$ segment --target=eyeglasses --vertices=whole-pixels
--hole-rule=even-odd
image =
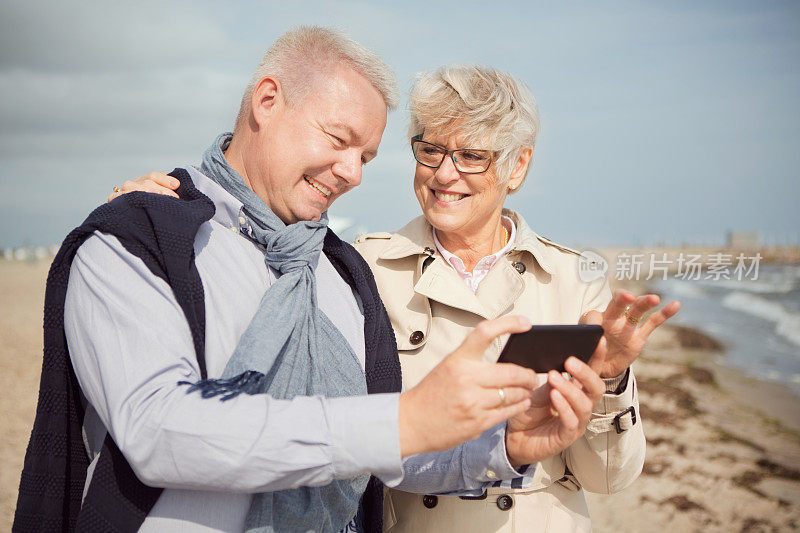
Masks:
[[[471,149],[461,149],[449,150],[443,147],[421,140],[418,135],[411,139],[412,151],[416,161],[426,167],[435,168],[440,167],[446,156],[450,156],[456,169],[460,172],[474,174],[486,172],[494,159],[495,152],[491,150]]]

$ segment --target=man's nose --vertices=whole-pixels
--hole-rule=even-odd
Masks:
[[[447,184],[456,181],[460,178],[460,174],[456,168],[450,155],[447,155],[442,162],[440,166],[436,169],[435,176],[437,181],[443,184]]]
[[[342,153],[342,157],[335,163],[332,169],[334,175],[346,182],[348,186],[353,187],[357,186],[361,183],[362,177],[362,169],[361,154],[354,150],[348,150]]]

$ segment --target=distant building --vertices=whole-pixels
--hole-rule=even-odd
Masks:
[[[29,249],[22,247],[14,249],[13,256],[14,260],[21,261],[25,261],[29,259],[31,255]]]
[[[760,237],[758,231],[729,231],[727,238],[727,247],[735,249],[758,249],[760,246]]]

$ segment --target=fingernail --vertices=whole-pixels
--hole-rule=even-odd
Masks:
[[[179,180],[175,179],[174,179],[170,181],[170,185],[175,188],[179,186],[180,184]]]
[[[550,377],[554,382],[559,383],[563,382],[565,380],[564,379],[561,375],[561,374],[555,371],[551,371],[550,373]]]
[[[531,327],[531,322],[527,317],[521,316],[518,318],[520,326],[525,327]]]

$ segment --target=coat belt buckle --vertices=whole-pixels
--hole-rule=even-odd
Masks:
[[[631,426],[635,425],[637,420],[636,413],[634,406],[631,406],[621,412],[613,418],[612,423],[616,430],[616,434],[620,434],[627,430],[621,427],[621,418],[628,413],[632,414],[631,415]]]

